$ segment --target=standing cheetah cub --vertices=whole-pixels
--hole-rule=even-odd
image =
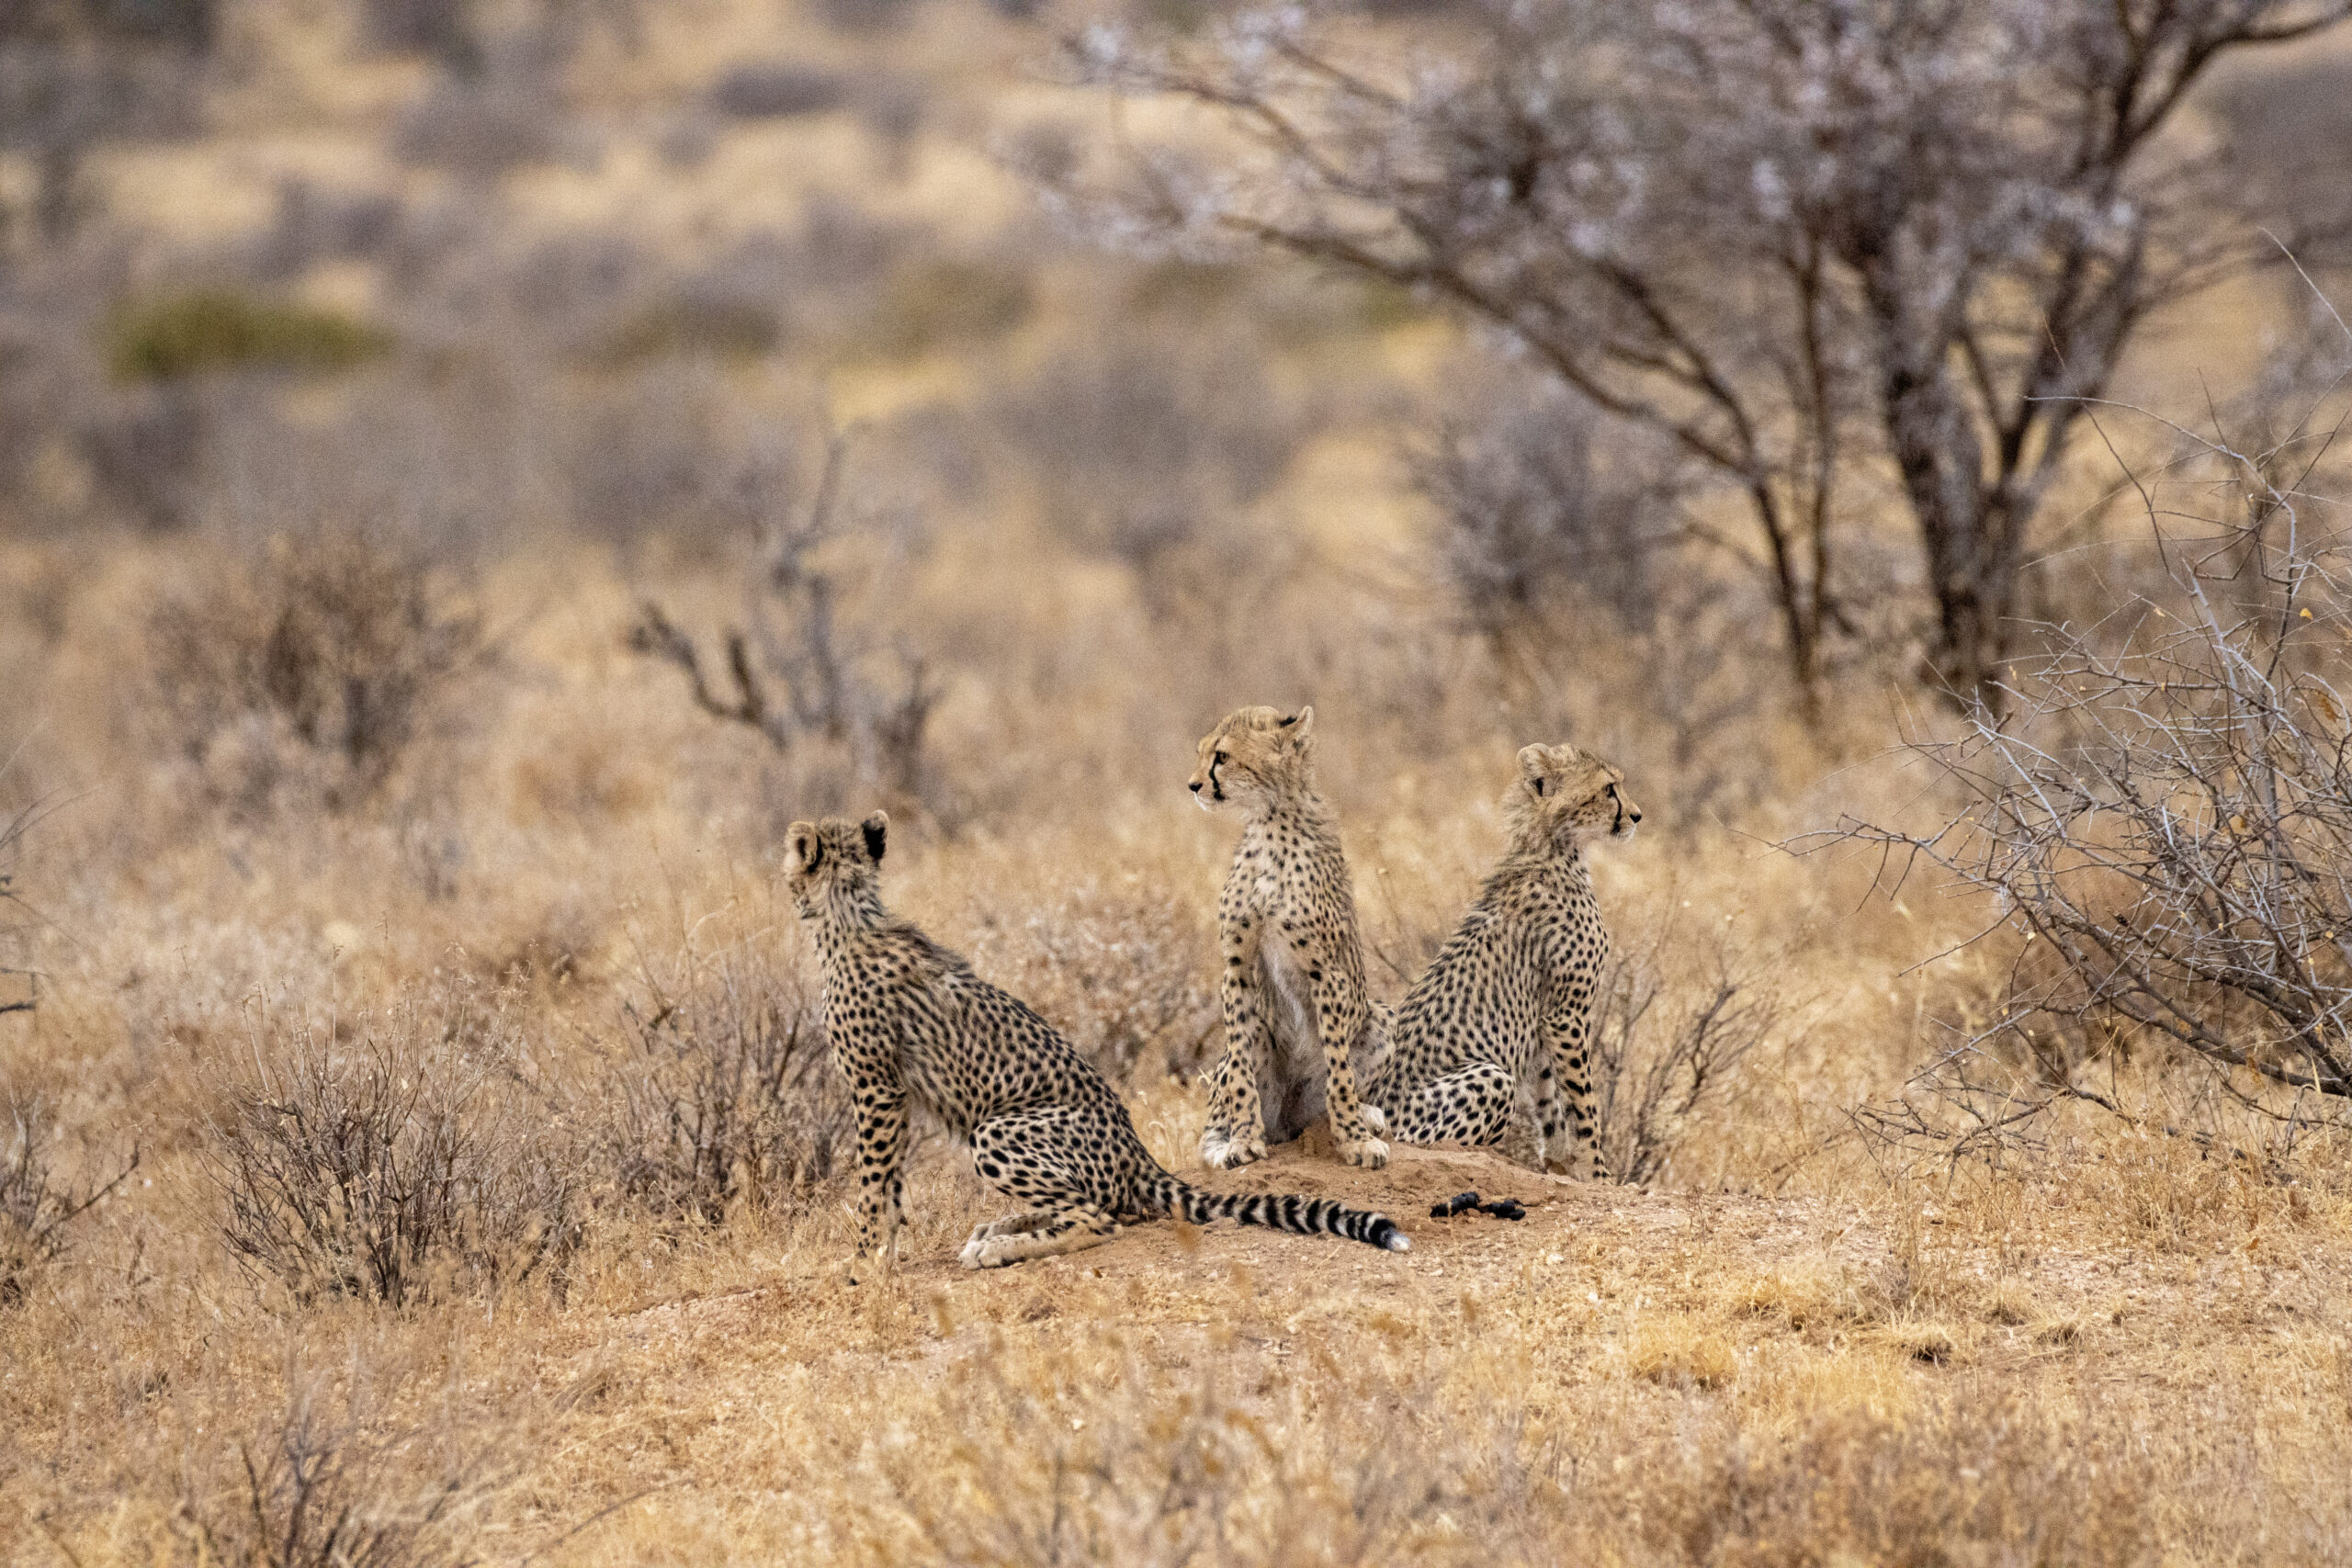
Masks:
[[[878,811],[860,825],[838,818],[792,824],[787,836],[786,884],[800,917],[813,926],[822,970],[825,1021],[837,1062],[852,1087],[858,1143],[859,1235],[850,1280],[895,1253],[900,1225],[910,1100],[930,1108],[955,1138],[971,1147],[979,1175],[1025,1206],[1023,1213],[977,1227],[960,1254],[966,1268],[989,1268],[1091,1247],[1111,1239],[1122,1220],[1178,1214],[1198,1225],[1221,1218],[1303,1235],[1328,1234],[1402,1253],[1410,1241],[1384,1215],[1297,1196],[1216,1196],[1198,1191],[1160,1168],[1141,1142],[1117,1093],[1050,1025],[1023,1002],[977,976],[967,963],[884,908],[877,885],[888,819]]]
[[[1618,770],[1571,745],[1525,747],[1503,807],[1512,834],[1508,849],[1464,919],[1398,1008],[1387,1029],[1390,1052],[1366,1095],[1385,1109],[1395,1136],[1413,1144],[1452,1140],[1476,1145],[1500,1144],[1506,1156],[1536,1168],[1574,1173],[1577,1156],[1589,1149],[1594,1176],[1607,1174],[1595,1137],[1590,1066],[1594,1000],[1611,947],[1584,860],[1584,845],[1598,839],[1631,839],[1642,817]]]
[[[1287,717],[1272,707],[1254,706],[1234,712],[1198,743],[1198,765],[1188,785],[1204,810],[1229,805],[1243,815],[1242,835],[1218,904],[1222,1006],[1228,1048],[1210,1075],[1209,1119],[1200,1146],[1206,1166],[1231,1168],[1266,1156],[1268,1144],[1295,1139],[1327,1109],[1339,1156],[1348,1164],[1380,1168],[1387,1162],[1377,1111],[1360,1106],[1351,1055],[1373,1049],[1373,1026],[1351,884],[1333,811],[1315,790],[1312,765],[1313,708]]]

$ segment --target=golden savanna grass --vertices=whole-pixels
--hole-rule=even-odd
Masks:
[[[54,1214],[122,1176],[0,1295],[0,1557],[19,1563],[1384,1562],[2331,1562],[2352,1557],[2352,1152],[2324,1116],[2280,1126],[2148,1049],[2093,1068],[2130,1118],[2064,1105],[1978,1159],[1874,1142],[1856,1121],[2002,996],[2014,951],[1963,943],[1996,913],[1851,856],[1778,847],[1850,811],[1928,819],[1939,805],[1888,748],[1926,714],[1891,654],[1843,671],[1828,723],[1802,726],[1738,598],[1644,626],[1590,606],[1548,628],[1547,676],[1532,688],[1460,629],[1396,450],[1450,380],[1495,375],[1443,321],[1320,280],[1107,260],[1046,237],[990,146],[1086,123],[1086,107],[1023,71],[1042,35],[971,6],[882,33],[701,0],[642,11],[634,50],[595,34],[564,79],[602,152],[501,172],[482,264],[529,269],[532,241],[605,224],[686,259],[824,197],[925,234],[881,261],[897,332],[827,295],[768,356],[616,370],[667,317],[623,300],[555,350],[514,327],[514,420],[480,443],[527,455],[512,513],[456,527],[351,479],[375,445],[471,462],[382,412],[459,406],[478,368],[451,340],[285,391],[284,424],[215,424],[303,469],[307,513],[248,469],[174,531],[44,525],[31,505],[0,535],[0,828],[28,804],[40,818],[1,852],[0,968],[39,970],[36,1010],[0,1016],[0,1176],[38,1154]],[[710,649],[746,613],[741,527],[614,529],[571,515],[559,478],[594,457],[547,434],[621,409],[640,432],[695,398],[796,437],[791,505],[808,496],[816,415],[857,428],[852,525],[820,554],[868,679],[887,687],[913,649],[944,679],[920,791],[892,807],[886,895],[1117,1075],[1155,1155],[1189,1177],[1204,1114],[1196,1071],[1219,1044],[1213,906],[1233,832],[1182,790],[1196,736],[1242,702],[1315,703],[1323,786],[1340,809],[1377,991],[1398,998],[1492,863],[1516,746],[1568,733],[1622,764],[1648,815],[1641,838],[1595,856],[1601,904],[1656,999],[1629,1049],[1656,1054],[1724,976],[1758,1004],[1739,1055],[1686,1116],[1659,1121],[1664,1166],[1647,1187],[1554,1181],[1468,1150],[1408,1150],[1369,1173],[1296,1149],[1206,1185],[1345,1196],[1403,1219],[1411,1254],[1155,1224],[1075,1257],[967,1275],[954,1248],[1001,1204],[935,1132],[918,1145],[902,1265],[852,1290],[837,1089],[808,1027],[815,964],[775,875],[783,824],[881,800],[856,747],[812,732],[782,748],[692,705],[681,672],[628,645],[649,599]],[[397,184],[415,201],[491,199],[385,151],[425,68],[367,55],[310,8],[260,6],[243,25],[252,60],[201,138],[109,152],[109,191],[192,248],[266,220],[279,176]],[[1108,333],[1210,389],[1159,418],[1211,432],[1167,463],[1186,528],[1057,436],[1134,367],[1098,359]],[[920,85],[926,112],[896,141],[880,109],[683,124],[715,73],[778,57]],[[380,753],[306,735],[359,648],[416,693]],[[369,1093],[405,1105],[399,1179],[355,1198],[314,1179],[363,1129]],[[278,1174],[310,1193],[311,1240],[240,1223],[298,1111],[321,1131]],[[395,316],[396,269],[379,258],[318,263],[290,290],[334,309]],[[426,1246],[368,1247],[403,1180],[447,1168],[447,1222]],[[1426,1216],[1465,1188],[1527,1202],[1525,1221]],[[62,437],[35,472],[55,509],[91,489]],[[917,299],[982,276],[1021,287],[977,316]],[[365,604],[305,644],[322,583]]]

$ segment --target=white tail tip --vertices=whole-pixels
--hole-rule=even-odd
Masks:
[[[1400,1253],[1408,1252],[1412,1249],[1409,1236],[1399,1230],[1391,1233],[1385,1243],[1387,1249]]]

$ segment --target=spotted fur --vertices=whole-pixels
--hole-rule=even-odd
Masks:
[[[1570,745],[1525,747],[1519,755],[1519,775],[1504,799],[1512,837],[1504,856],[1464,920],[1385,1025],[1386,1050],[1366,1095],[1385,1109],[1393,1135],[1404,1141],[1499,1144],[1508,1156],[1534,1168],[1573,1172],[1588,1150],[1593,1175],[1607,1173],[1595,1136],[1591,1066],[1594,999],[1611,947],[1583,855],[1586,843],[1601,838],[1630,839],[1642,817],[1618,770]]]
[[[1202,1159],[1212,1168],[1234,1168],[1264,1157],[1269,1143],[1290,1142],[1327,1112],[1339,1156],[1349,1164],[1381,1168],[1388,1156],[1376,1117],[1360,1106],[1353,1061],[1368,1050],[1374,1038],[1351,887],[1333,810],[1315,790],[1312,763],[1314,712],[1309,706],[1288,717],[1269,706],[1238,709],[1198,743],[1198,766],[1188,785],[1204,810],[1229,807],[1243,816],[1242,835],[1218,904],[1222,1008],[1228,1048],[1210,1072],[1209,1120],[1201,1142]]]
[[[894,1257],[900,1225],[910,1106],[923,1105],[972,1153],[980,1176],[1025,1207],[1020,1213],[976,1227],[960,1255],[967,1268],[985,1268],[1080,1249],[1110,1239],[1123,1221],[1177,1214],[1198,1225],[1221,1218],[1304,1235],[1328,1234],[1399,1252],[1410,1242],[1385,1215],[1298,1196],[1225,1196],[1198,1191],[1159,1167],[1142,1144],[1117,1093],[1046,1021],[1020,1000],[978,976],[965,959],[888,912],[879,897],[878,869],[887,843],[888,818],[878,811],[860,825],[834,818],[788,829],[786,883],[800,916],[813,927],[822,966],[825,1018],[836,1061],[852,1089],[858,1142],[859,1232],[852,1281],[872,1262]]]

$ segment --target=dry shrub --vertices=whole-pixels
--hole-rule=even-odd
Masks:
[[[22,891],[16,882],[16,869],[25,836],[45,812],[38,801],[0,820],[0,955],[16,956],[27,925],[17,915],[25,907]],[[12,989],[0,995],[0,1015],[31,1012],[37,1007],[37,970],[0,965],[0,976],[11,977]],[[0,761],[0,774],[5,774],[13,757]],[[15,991],[12,984],[20,979],[25,985],[21,995]]]
[[[607,1156],[622,1194],[665,1215],[719,1224],[741,1203],[766,1207],[804,1203],[839,1170],[850,1139],[850,1103],[814,1006],[801,981],[738,944],[702,963],[691,960],[669,985],[648,976],[646,1004],[626,1003],[628,1032],[619,1051],[606,1063]]]
[[[1566,389],[1537,386],[1510,397],[1479,399],[1474,417],[1449,419],[1414,461],[1415,484],[1439,513],[1438,565],[1472,629],[1491,644],[1507,670],[1532,658],[1571,621],[1600,613],[1628,630],[1646,629],[1657,613],[1663,558],[1674,542],[1682,475],[1670,449],[1644,432],[1611,426],[1592,404]]]
[[[560,1288],[566,1263],[581,1240],[584,1195],[560,1127],[554,1129],[503,1072],[521,1047],[511,1021],[460,992],[428,1004],[411,995],[380,1019],[360,1018],[351,1032],[303,1020],[281,1030],[266,1017],[254,1032],[251,1072],[215,1077],[223,1110],[214,1121],[203,1169],[226,1209],[222,1235],[247,1275],[281,1285],[301,1303],[334,1294],[400,1305],[464,1289],[511,1287],[541,1278]]]
[[[2206,1442],[2153,1427],[2143,1410],[2098,1393],[2067,1398],[1929,1393],[1902,1417],[1833,1409],[1794,1431],[1725,1389],[1736,1369],[1723,1346],[1661,1347],[1639,1377],[1690,1390],[1679,1418],[1661,1420],[1657,1393],[1621,1382],[1568,1393],[1566,1407],[1448,1386],[1449,1354],[1417,1352],[1410,1374],[1382,1371],[1383,1357],[1314,1355],[1313,1373],[1240,1390],[1214,1373],[1166,1385],[1115,1342],[1080,1354],[1112,1374],[1072,1382],[1067,1356],[1015,1349],[992,1331],[987,1345],[952,1365],[937,1395],[883,1428],[860,1461],[869,1484],[865,1521],[874,1559],[903,1562],[1044,1562],[1495,1564],[1591,1562],[1712,1564],[1863,1562],[1926,1567],[1961,1562],[2151,1563],[2164,1560],[2157,1524],[2171,1487],[2228,1467]]]
[[[1189,1382],[1158,1387],[1144,1360],[1116,1343],[1087,1348],[1118,1371],[1078,1393],[1067,1386],[1068,1364],[1035,1352],[1014,1356],[993,1336],[989,1347],[950,1371],[933,1419],[891,1424],[869,1455],[887,1500],[874,1508],[885,1560],[915,1562],[1113,1562],[1175,1568],[1196,1562],[1365,1563],[1454,1559],[1425,1556],[1460,1535],[1450,1520],[1477,1507],[1468,1452],[1456,1453],[1442,1423],[1408,1432],[1396,1427],[1398,1392],[1374,1376],[1375,1392],[1351,1389],[1355,1423],[1309,1422],[1306,1383],[1341,1370],[1328,1355],[1317,1355],[1317,1379],[1292,1382],[1268,1399],[1247,1397],[1210,1371]],[[1507,1435],[1482,1426],[1479,1438],[1508,1443]],[[935,1434],[960,1435],[943,1447]]]
[[[482,1511],[516,1470],[512,1433],[475,1433],[457,1410],[444,1411],[429,1423],[399,1420],[365,1365],[354,1364],[337,1375],[292,1366],[283,1408],[243,1438],[204,1447],[189,1459],[167,1527],[170,1541],[155,1540],[155,1562],[243,1568],[422,1568],[477,1561]]]
[[[1307,433],[1300,417],[1279,398],[1260,361],[1226,344],[1164,329],[1150,336],[1112,332],[1083,350],[1058,355],[1035,377],[999,396],[988,416],[1005,447],[1025,463],[1035,479],[1047,523],[1070,547],[1121,562],[1135,572],[1149,610],[1161,617],[1179,614],[1195,598],[1213,600],[1260,564],[1253,536],[1216,524],[1266,493],[1280,479]]]
[[[59,1182],[53,1167],[54,1122],[48,1104],[39,1098],[20,1098],[13,1092],[6,1094],[7,1117],[0,1132],[0,1309],[21,1303],[39,1275],[65,1253],[74,1224],[120,1186],[140,1162],[136,1150],[121,1171],[101,1185],[86,1190]]]
[[[408,164],[481,180],[494,179],[519,165],[552,160],[564,152],[564,114],[555,85],[535,70],[496,69],[480,76],[447,77],[409,107],[391,140],[391,152]]]
[[[383,787],[413,743],[448,714],[450,698],[486,651],[480,615],[457,604],[419,551],[357,530],[334,529],[273,539],[259,559],[231,558],[191,574],[196,581],[155,606],[145,626],[157,716],[171,744],[209,799],[240,814],[261,816],[287,805],[348,810]]]
[[[1765,967],[1718,937],[1702,961],[1697,987],[1668,972],[1667,960],[1675,932],[1671,921],[1644,943],[1614,953],[1599,987],[1593,1038],[1597,1135],[1612,1178],[1630,1184],[1649,1184],[1665,1179],[1692,1124],[1724,1097],[1739,1061],[1775,1032],[1786,1008]]]
[[[709,104],[719,115],[735,119],[786,118],[825,113],[843,105],[847,85],[839,74],[785,61],[745,62],[729,68],[713,82],[709,90]]]

